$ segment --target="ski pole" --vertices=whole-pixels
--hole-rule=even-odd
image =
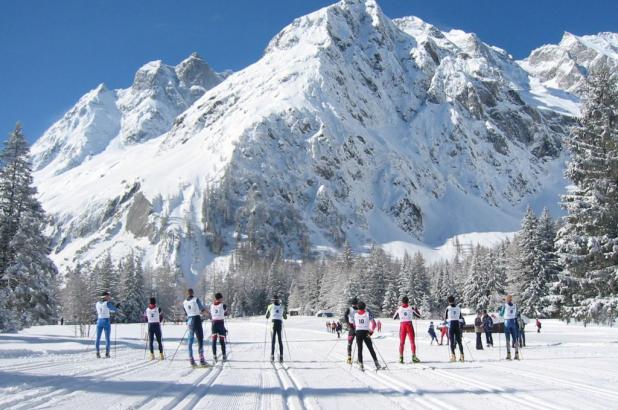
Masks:
[[[292,361],[289,345],[287,334],[287,333],[284,326],[282,321],[282,326],[285,339],[286,343],[286,347],[288,351],[288,356],[290,360],[291,363]]]
[[[327,360],[330,355],[331,355],[333,351],[338,345],[341,340],[342,339],[337,339],[337,340],[330,349],[325,357]]]
[[[181,339],[177,348],[172,356],[170,360],[170,367],[172,362],[173,362],[176,355],[189,330],[189,327],[187,327]]]
[[[475,361],[474,357],[471,350],[469,346],[469,340],[467,339],[465,339],[465,343],[464,343],[472,359],[472,361]]]
[[[501,338],[502,340],[501,332],[498,332],[499,346],[499,361],[501,361],[502,354],[501,351]],[[499,326],[498,329],[499,330],[500,330]]]
[[[349,371],[350,373],[353,365],[354,359],[354,358],[356,350],[356,341],[355,339],[353,343],[352,354],[351,359],[349,365]]]
[[[377,353],[382,361],[383,361],[386,369],[388,369],[388,367],[387,363],[384,359],[380,351],[377,347],[377,343],[373,343],[374,348]]]
[[[114,322],[114,360],[117,356],[117,324],[118,323]]]
[[[266,321],[265,327],[263,351],[263,359],[265,362],[266,358],[266,349],[268,330],[268,318]]]

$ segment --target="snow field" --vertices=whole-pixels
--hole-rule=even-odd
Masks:
[[[323,319],[307,317],[292,317],[284,325],[285,364],[268,362],[270,343],[265,348],[264,341],[269,336],[264,318],[235,319],[228,321],[230,362],[205,368],[189,368],[185,343],[181,347],[174,360],[152,361],[145,359],[144,327],[139,324],[117,325],[117,346],[112,359],[94,359],[93,339],[74,338],[72,326],[47,326],[32,328],[17,334],[0,334],[0,409],[69,409],[92,408],[93,404],[114,409],[182,409],[203,408],[300,409],[397,408],[465,409],[480,408],[521,409],[606,409],[618,407],[618,392],[614,389],[618,378],[618,329],[564,324],[556,321],[543,321],[542,334],[528,324],[527,347],[523,349],[521,362],[499,360],[505,356],[504,339],[493,335],[496,347],[477,352],[473,334],[464,334],[466,363],[449,363],[447,346],[430,346],[427,332],[428,320],[415,323],[420,364],[398,364],[398,321],[383,320],[383,333],[374,335],[374,344],[389,368],[375,373],[369,353],[364,350],[366,372],[345,364],[346,341],[326,332]],[[185,330],[185,325],[166,324],[163,329],[166,356],[171,359]],[[207,361],[212,359],[209,339],[205,347]],[[410,346],[406,343],[405,360],[410,362]],[[209,335],[209,324],[205,323],[205,335]]]

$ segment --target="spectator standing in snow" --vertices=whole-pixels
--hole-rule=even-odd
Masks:
[[[526,346],[525,335],[525,326],[526,324],[520,313],[518,313],[517,320],[518,329],[518,333],[519,339],[518,337],[519,345],[520,347],[524,347]]]
[[[480,311],[477,312],[477,316],[475,319],[474,326],[476,337],[476,350],[483,350],[482,342],[483,322]]]
[[[430,345],[432,345],[434,340],[435,340],[437,344],[442,344],[440,343],[439,343],[436,335],[433,322],[430,322],[428,330],[428,334],[430,335],[431,339]]]
[[[536,321],[537,333],[540,333],[542,325],[539,319],[537,317]]]
[[[493,321],[491,317],[487,312],[487,310],[483,310],[483,329],[485,333],[487,347],[493,347],[493,334],[492,336],[493,328]]]
[[[443,345],[443,341],[445,336],[446,336],[446,341],[447,345],[449,344],[448,329],[448,325],[446,321],[443,321],[439,327],[441,334],[440,343],[438,344]]]

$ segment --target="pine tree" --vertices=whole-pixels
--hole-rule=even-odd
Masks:
[[[517,237],[518,251],[518,256],[514,278],[520,294],[520,309],[524,314],[532,316],[537,316],[542,305],[542,301],[547,293],[546,287],[541,278],[542,272],[540,247],[541,245],[538,233],[538,219],[531,209],[529,208],[522,222],[522,228]]]
[[[141,322],[146,303],[146,299],[144,293],[144,288],[143,273],[141,264],[141,260],[137,258],[134,254],[129,254],[119,265],[118,269],[121,273],[122,282],[121,299],[121,308],[122,318],[125,322],[132,323],[137,323]]]
[[[89,285],[88,279],[83,270],[82,265],[78,264],[72,269],[68,269],[65,275],[65,287],[62,293],[62,314],[66,321],[74,323],[79,329],[79,335],[83,337],[88,335],[87,327],[93,322],[93,317],[92,307],[93,303],[88,291]]]
[[[556,227],[554,222],[548,210],[545,209],[538,222],[538,235],[540,243],[539,250],[539,261],[540,267],[539,276],[537,280],[539,288],[543,290],[543,295],[540,299],[536,309],[537,316],[545,317],[550,316],[557,316],[559,308],[554,297],[550,295],[550,286],[557,281],[560,268],[558,258],[555,247]]]
[[[605,66],[590,74],[582,108],[582,116],[573,128],[567,143],[570,154],[566,175],[574,183],[574,188],[563,196],[563,205],[567,211],[563,228],[559,230],[557,244],[564,270],[558,286],[561,298],[563,319],[573,319],[588,322],[599,322],[614,323],[618,307],[618,79],[615,73]]]
[[[463,300],[466,305],[467,306],[475,311],[486,309],[489,302],[489,296],[490,292],[487,288],[487,279],[485,267],[483,264],[484,260],[484,251],[478,244],[477,247],[473,250],[471,263],[469,269],[468,276],[464,286],[463,295]]]
[[[48,256],[50,252],[49,240],[43,233],[45,222],[45,213],[36,197],[37,191],[34,187],[28,146],[20,125],[10,134],[0,155],[0,296],[0,313],[8,317],[0,320],[0,331],[16,330],[22,327],[37,324],[53,323],[56,319],[56,313],[58,287],[57,270]]]

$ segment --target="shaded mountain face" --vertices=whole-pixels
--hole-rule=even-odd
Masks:
[[[273,38],[260,61],[223,79],[194,56],[174,68],[153,62],[139,70],[132,88],[112,92],[100,87],[85,96],[32,147],[42,203],[54,219],[55,260],[62,266],[96,258],[109,250],[115,258],[138,248],[154,266],[170,260],[187,273],[198,273],[241,241],[252,241],[265,250],[281,246],[289,256],[301,256],[321,247],[339,248],[346,240],[357,249],[371,242],[382,244],[397,241],[434,245],[460,232],[515,230],[527,204],[552,204],[563,187],[561,142],[577,108],[576,97],[564,92],[558,96],[529,74],[504,51],[483,43],[477,36],[456,30],[444,32],[416,18],[388,19],[373,0],[345,0],[294,21]]]
[[[578,36],[565,32],[562,39],[558,45],[545,45],[533,51],[528,58],[520,62],[521,66],[542,81],[546,86],[571,92],[575,94],[580,94],[585,83],[585,79],[590,71],[596,69],[602,65],[606,65],[614,70],[618,69],[618,33],[600,33],[596,35]]]

